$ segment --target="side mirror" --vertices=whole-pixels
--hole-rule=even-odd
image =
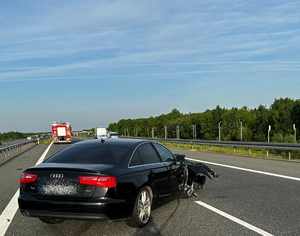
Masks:
[[[185,155],[183,154],[175,154],[175,158],[177,162],[184,162],[185,160]]]

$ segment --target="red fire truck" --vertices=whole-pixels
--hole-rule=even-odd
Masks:
[[[51,125],[51,129],[52,137],[54,141],[54,143],[71,143],[72,141],[72,136],[73,136],[72,132],[72,128],[70,124],[71,123],[65,122],[61,123],[54,123]]]

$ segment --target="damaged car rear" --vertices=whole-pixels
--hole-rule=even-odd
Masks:
[[[39,165],[25,170],[20,179],[20,186],[19,207],[22,215],[40,218],[43,222],[52,224],[61,222],[65,219],[108,219],[121,218],[130,216],[133,226],[145,226],[150,220],[153,202],[160,198],[166,197],[181,191],[192,197],[194,193],[194,183],[202,186],[205,182],[205,176],[211,177],[215,174],[207,167],[199,166],[186,162],[182,155],[175,155],[161,144],[150,141],[127,139],[108,139],[104,140],[90,140],[77,143],[55,154]]]

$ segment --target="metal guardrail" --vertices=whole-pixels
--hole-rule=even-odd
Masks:
[[[0,164],[2,164],[13,157],[25,151],[31,147],[37,144],[38,144],[39,140],[35,139],[33,140],[26,140],[26,141],[10,145],[4,147],[0,147]]]
[[[238,148],[238,147],[247,148],[260,149],[271,150],[292,151],[300,151],[300,144],[284,143],[274,143],[256,142],[252,142],[230,141],[220,141],[222,142],[211,140],[207,140],[185,139],[177,139],[171,138],[173,139],[167,138],[169,139],[160,138],[138,137],[126,137],[129,138],[146,139],[151,140],[164,141],[173,143],[186,144],[203,145],[220,146]]]

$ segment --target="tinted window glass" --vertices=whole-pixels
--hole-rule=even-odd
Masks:
[[[161,162],[161,161],[157,153],[151,144],[144,144],[138,148],[139,155],[140,155],[142,160],[144,164],[147,164]]]
[[[173,155],[168,149],[163,146],[159,144],[155,143],[154,146],[155,146],[163,161],[173,161],[174,159]]]
[[[131,160],[130,165],[131,166],[142,165],[143,163],[142,158],[141,160],[141,156],[139,150],[137,150],[134,154]]]
[[[117,164],[121,162],[125,158],[130,154],[130,148],[122,145],[115,145],[98,143],[96,144],[92,144],[76,145],[69,148],[65,149],[60,152],[56,154],[46,161],[50,163],[73,163],[78,164],[76,163],[83,164]]]

